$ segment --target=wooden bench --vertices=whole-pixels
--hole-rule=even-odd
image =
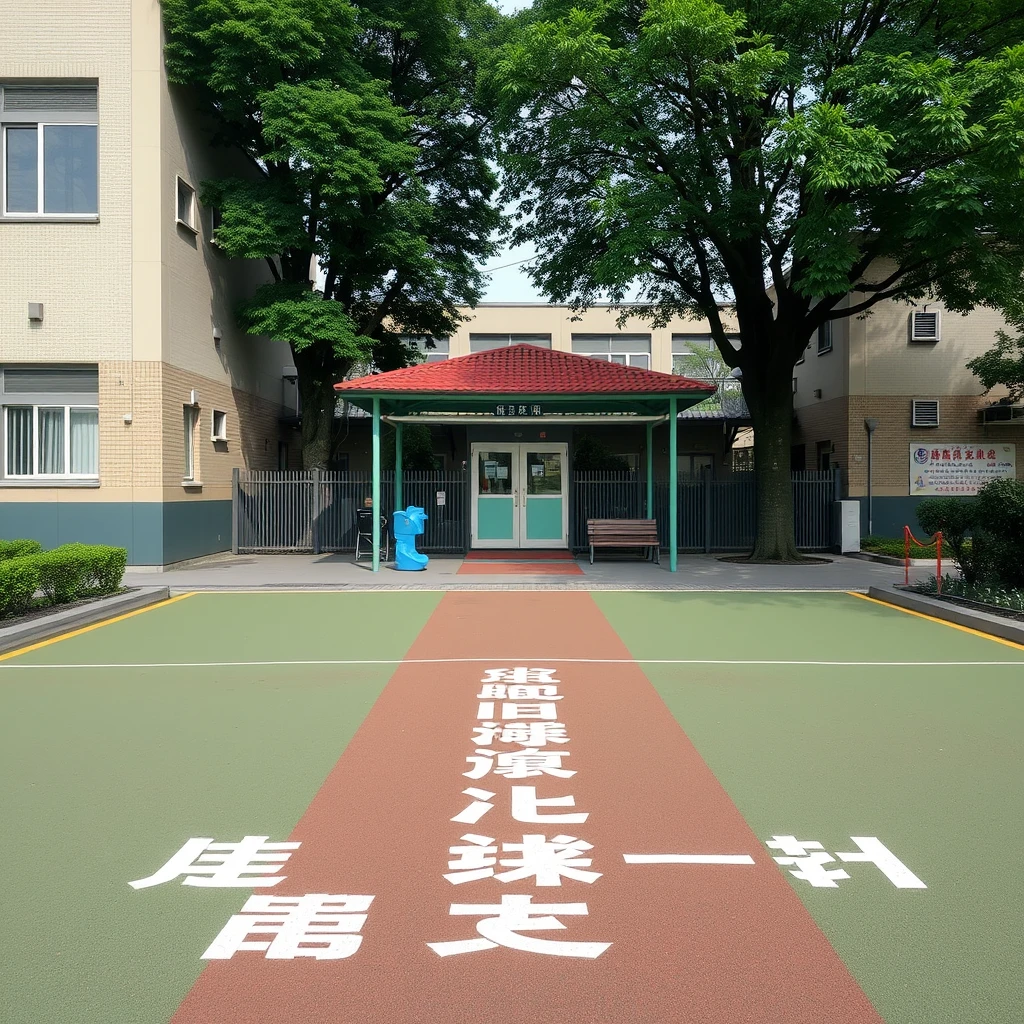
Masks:
[[[587,531],[590,550],[590,564],[594,563],[594,548],[611,548],[634,547],[648,549],[647,557],[653,556],[655,561],[660,565],[660,544],[658,536],[656,520],[608,519],[592,519],[587,521]]]

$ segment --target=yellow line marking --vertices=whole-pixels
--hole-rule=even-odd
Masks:
[[[160,602],[91,624],[7,653],[0,654],[0,661],[5,661],[86,633],[108,625],[128,619],[153,610],[158,609],[194,596],[195,592],[191,592],[172,597]]]
[[[972,628],[955,623],[924,613],[909,609],[856,592],[848,591],[848,595],[876,604],[966,633],[1010,647],[1014,649],[1024,651],[1024,645]]]

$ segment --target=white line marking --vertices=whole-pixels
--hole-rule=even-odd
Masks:
[[[752,857],[748,855],[710,855],[663,854],[641,855],[623,854],[625,862],[631,864],[726,864],[751,865],[755,863]]]
[[[989,667],[1024,667],[1024,658],[1016,661],[853,661],[785,660],[667,659],[598,659],[513,656],[509,657],[421,659],[349,659],[194,662],[132,663],[58,663],[46,664],[6,662],[0,665],[0,672],[17,670],[62,669],[80,670],[93,669],[217,668],[295,666],[365,666],[476,664],[514,663],[519,664],[577,664],[715,666],[761,666],[862,667]]]

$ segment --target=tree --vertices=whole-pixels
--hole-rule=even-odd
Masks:
[[[271,279],[248,299],[238,315],[247,332],[287,341],[293,350],[302,405],[302,449],[305,468],[325,468],[330,456],[335,404],[333,384],[360,363],[387,370],[405,364],[412,356],[401,335],[433,337],[451,333],[461,319],[457,305],[476,303],[483,282],[479,264],[495,250],[490,238],[501,219],[490,200],[496,184],[483,135],[484,119],[473,103],[479,35],[496,16],[481,0],[374,0],[356,5],[343,0],[163,0],[169,80],[190,87],[215,127],[212,141],[239,153],[250,171],[201,183],[200,199],[220,212],[215,242],[231,258],[266,261]]]
[[[980,380],[987,393],[996,387],[1003,386],[1008,390],[1003,401],[1008,404],[1019,403],[1024,395],[1024,332],[1013,336],[1005,331],[997,331],[995,346],[987,352],[969,361],[966,365]]]
[[[1009,0],[789,0],[783,4],[749,0],[537,0],[512,37],[488,60],[481,77],[482,95],[495,107],[506,193],[519,199],[522,214],[513,240],[534,243],[540,255],[531,274],[552,300],[583,308],[604,297],[619,303],[634,291],[641,303],[628,311],[662,325],[672,316],[707,318],[724,364],[739,370],[754,428],[758,502],[755,560],[796,560],[791,496],[792,368],[816,330],[827,322],[867,315],[879,301],[937,297],[951,310],[966,312],[980,303],[1006,308],[1019,292],[1024,264],[1024,47],[1001,47],[1019,38],[1024,11]],[[733,304],[743,343],[738,351],[728,343],[720,303]]]

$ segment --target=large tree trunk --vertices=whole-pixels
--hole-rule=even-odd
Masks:
[[[301,441],[303,470],[327,469],[330,460],[334,426],[334,412],[336,405],[335,376],[330,367],[313,353],[308,354],[304,352],[296,354],[295,360],[298,373],[298,384],[301,402]]]
[[[757,494],[757,520],[755,546],[750,560],[758,562],[797,562],[802,560],[795,546],[794,515],[791,475],[791,455],[793,406],[790,368],[773,367],[769,374],[743,379],[744,393],[751,414],[754,433],[754,463]]]

